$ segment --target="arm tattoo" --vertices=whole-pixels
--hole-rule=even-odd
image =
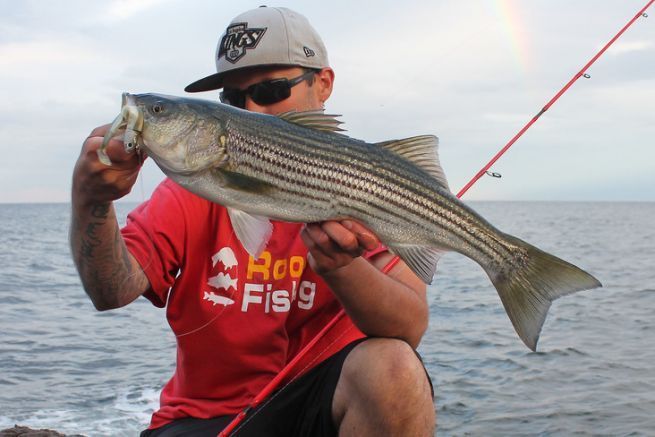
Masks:
[[[86,230],[83,237],[82,237],[80,250],[81,252],[81,258],[94,258],[93,250],[101,244],[101,240],[96,233],[96,229],[103,223],[97,222],[92,222],[87,225]]]
[[[85,229],[79,222],[73,225],[79,233],[79,246],[77,250],[76,263],[85,289],[94,301],[107,302],[126,302],[135,289],[142,290],[147,286],[147,279],[133,268],[132,262],[114,217],[110,217],[111,203],[105,203],[92,206]],[[109,232],[113,227],[113,235]]]
[[[92,207],[91,216],[97,220],[88,223],[85,232],[81,237],[80,252],[80,261],[87,260],[94,257],[94,249],[101,245],[102,242],[96,232],[99,227],[103,226],[106,222],[110,208],[110,203],[105,203],[103,204],[97,204]]]
[[[108,217],[108,213],[110,208],[110,204],[108,203],[104,203],[102,204],[97,204],[92,207],[91,215],[96,218],[105,219]]]

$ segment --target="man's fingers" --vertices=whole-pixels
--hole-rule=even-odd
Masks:
[[[123,163],[129,163],[133,165],[138,164],[139,162],[137,154],[133,152],[126,152],[124,144],[122,138],[112,138],[108,143],[105,150],[111,161],[118,164]]]
[[[379,241],[375,235],[364,226],[351,220],[339,221],[329,221],[307,224],[301,234],[301,238],[309,250],[308,261],[312,269],[320,273],[331,271],[349,264],[355,258],[361,256],[365,250],[372,250],[378,247]]]
[[[108,142],[105,151],[112,163],[120,167],[126,167],[122,164],[127,164],[127,167],[131,168],[140,164],[138,156],[133,152],[130,153],[126,152],[122,136],[111,138]],[[101,147],[105,137],[101,135],[94,135],[94,133],[100,133],[104,130],[106,133],[106,129],[102,129],[106,126],[95,129],[91,136],[88,137],[85,143],[88,152],[96,154]]]
[[[108,124],[97,127],[90,133],[89,138],[94,137],[104,137],[104,136],[110,128],[111,124]]]
[[[325,232],[321,228],[320,224],[307,224],[301,235],[301,237],[306,246],[312,251],[316,251],[323,255],[328,256],[335,248],[333,243]]]
[[[360,223],[352,220],[344,220],[340,222],[343,227],[353,234],[357,238],[358,246],[366,250],[373,250],[377,248],[380,244],[379,240],[375,234],[370,230]]]
[[[308,249],[307,260],[310,268],[320,274],[334,269],[343,266],[343,253],[332,243],[324,232],[320,229],[320,225],[316,224],[310,224],[301,233],[301,238]],[[330,246],[327,250],[322,247],[329,243]]]
[[[311,236],[313,245],[320,248],[324,253],[329,254],[336,252],[344,252],[349,254],[354,257],[359,256],[366,250],[374,250],[380,244],[375,234],[359,223],[349,220],[345,220],[341,222],[329,221],[312,224],[308,224],[306,228],[309,235]]]
[[[320,227],[330,240],[343,251],[357,256],[361,255],[362,251],[357,236],[351,231],[345,227],[342,223],[334,221],[329,221],[320,223]]]

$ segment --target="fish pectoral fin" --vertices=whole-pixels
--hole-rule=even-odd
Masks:
[[[323,110],[312,110],[310,111],[291,111],[282,113],[277,115],[280,118],[288,122],[296,124],[304,127],[331,132],[340,132],[345,130],[339,127],[343,123],[337,118],[341,115],[325,114]]]
[[[437,263],[441,257],[446,251],[430,247],[404,246],[394,246],[390,245],[389,248],[391,252],[399,256],[416,275],[426,284],[431,284],[434,275],[436,271],[436,267]]]
[[[444,188],[450,191],[446,177],[439,160],[438,151],[438,138],[433,135],[422,135],[399,140],[393,140],[376,143],[377,146],[382,147],[392,152],[410,162],[416,165],[428,173],[440,183]]]
[[[227,208],[228,213],[234,230],[237,237],[248,253],[256,259],[259,257],[264,250],[273,232],[273,226],[268,218],[249,214],[243,211],[231,208]]]
[[[253,193],[264,193],[273,188],[273,186],[269,183],[256,178],[219,168],[216,168],[211,171],[221,178],[222,184],[226,187],[242,191]]]

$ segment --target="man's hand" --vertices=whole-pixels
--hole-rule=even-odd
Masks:
[[[75,167],[73,177],[73,204],[85,205],[107,203],[123,197],[130,192],[137,179],[142,162],[138,154],[125,152],[122,140],[118,138],[112,138],[109,142],[106,151],[112,162],[112,166],[106,166],[98,160],[97,151],[101,145],[105,134],[109,130],[109,125],[104,125],[93,130],[82,146],[82,150]]]
[[[112,161],[113,166],[106,166],[99,161],[96,154],[110,125],[105,125],[94,130],[84,143],[73,173],[72,194],[72,215],[70,233],[71,251],[83,285],[97,309],[104,310],[123,306],[131,302],[146,291],[150,287],[147,278],[139,265],[129,252],[121,235],[112,202],[128,194],[136,181],[142,162],[136,154],[125,153],[123,142],[118,139],[112,139],[105,150]]]
[[[362,255],[365,251],[374,249],[378,247],[379,241],[374,233],[359,223],[349,220],[344,220],[339,222],[335,221],[307,224],[301,235],[302,240],[309,250],[308,263],[313,270],[322,275],[348,265],[356,258]]]
[[[380,271],[393,259],[393,254],[386,252],[377,255],[369,261],[359,257],[363,252],[376,249],[380,243],[376,235],[363,225],[351,220],[342,220],[308,224],[301,234],[301,238],[308,249],[308,264],[314,271],[321,275],[353,321],[361,331],[370,336],[400,338],[408,342],[413,348],[417,346],[427,326],[428,314],[425,285],[401,260],[386,275]]]

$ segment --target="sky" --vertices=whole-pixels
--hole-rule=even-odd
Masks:
[[[218,38],[233,16],[262,4],[290,7],[305,15],[324,38],[336,76],[334,93],[326,106],[327,112],[341,114],[349,135],[371,142],[435,133],[440,139],[439,155],[452,189],[457,192],[525,124],[648,2],[644,0],[532,0],[363,1],[341,0],[319,2],[281,1],[277,3],[191,0],[29,1],[0,0],[0,202],[69,202],[72,171],[83,142],[94,127],[111,122],[119,112],[121,92],[153,92],[183,96],[186,84],[215,72],[214,53]],[[464,197],[471,200],[655,201],[655,6],[650,7],[649,18],[641,18],[586,72],[592,77],[580,80],[491,168],[503,178],[483,177]],[[144,201],[164,176],[149,159],[132,193],[123,200]],[[194,96],[216,100],[216,91]]]

